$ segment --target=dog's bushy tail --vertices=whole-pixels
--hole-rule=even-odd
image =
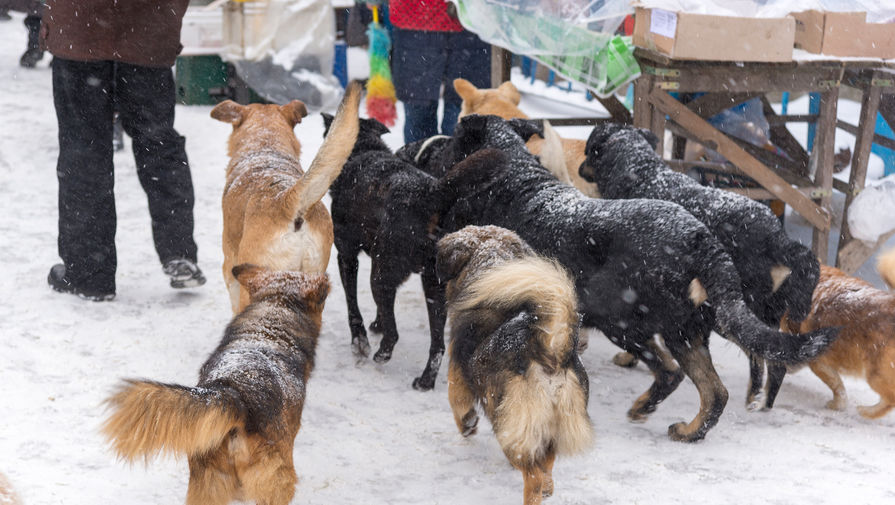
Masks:
[[[195,455],[206,453],[220,446],[233,429],[243,426],[240,400],[225,390],[181,386],[141,380],[126,380],[119,389],[107,401],[113,411],[102,427],[102,431],[119,457],[131,462],[139,458],[147,460],[159,453]]]
[[[895,290],[895,247],[889,250],[880,254],[877,261],[877,269],[883,279],[889,287],[890,289]]]
[[[324,141],[306,173],[292,189],[287,197],[287,208],[292,209],[294,217],[301,217],[315,203],[322,199],[332,183],[339,175],[355,145],[359,130],[359,106],[363,92],[363,83],[353,80],[348,86]]]
[[[486,306],[501,310],[512,310],[521,306],[528,306],[539,321],[536,334],[544,350],[548,366],[556,370],[575,345],[573,341],[578,324],[577,301],[574,283],[563,267],[552,261],[535,256],[507,261],[490,268],[470,283],[456,303],[457,310],[470,310],[479,306]]]
[[[730,257],[720,244],[706,229],[695,237],[701,271],[697,275],[697,279],[702,285],[714,310],[716,318],[716,329],[724,336],[736,342],[747,351],[763,358],[788,364],[802,363],[822,353],[838,336],[838,328],[826,328],[803,334],[786,334],[766,325],[746,306],[741,289],[741,282]]]
[[[820,276],[820,269],[818,260],[811,250],[795,241],[779,246],[777,255],[781,267],[787,267],[790,271],[789,276],[780,284],[779,288],[772,296],[770,303],[784,307],[788,318],[795,323],[799,323],[810,313],[812,296]]]
[[[580,453],[593,443],[593,431],[587,411],[587,385],[582,383],[570,365],[571,360],[577,360],[575,352],[578,317],[574,283],[566,271],[556,263],[537,256],[506,262],[493,267],[472,282],[457,303],[460,310],[483,306],[509,310],[526,305],[538,321],[534,333],[540,344],[542,362],[532,362],[525,374],[511,378],[497,412],[496,436],[509,460],[524,465],[542,460],[547,450],[552,446],[558,454]]]

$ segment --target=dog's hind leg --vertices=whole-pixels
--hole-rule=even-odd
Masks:
[[[716,424],[728,400],[728,393],[713,366],[708,347],[708,336],[707,332],[687,341],[666,341],[670,351],[681,367],[684,372],[694,383],[700,395],[700,410],[696,417],[689,423],[676,423],[668,427],[669,437],[677,441],[693,442],[702,439],[711,428]]]
[[[422,391],[431,390],[434,386],[444,352],[444,331],[446,316],[444,287],[439,281],[433,264],[423,269],[421,276],[427,309],[430,329],[430,344],[428,360],[425,368],[420,377],[414,379],[413,388]]]
[[[750,411],[756,411],[762,409],[764,400],[762,397],[762,389],[764,378],[765,363],[764,359],[750,353],[749,358],[749,380],[746,399],[746,408]]]
[[[778,394],[784,378],[787,372],[786,366],[780,363],[774,362],[768,362],[767,365],[768,372],[765,403],[764,410],[769,410],[773,407],[776,397]]]
[[[552,470],[554,465],[556,454],[555,448],[551,445],[545,455],[545,459],[542,465],[544,472],[544,483],[542,487],[542,496],[547,497],[552,496],[554,489],[554,482],[552,476]]]
[[[517,467],[522,472],[524,485],[524,498],[523,505],[539,505],[542,503],[544,482],[545,478],[544,471],[539,465],[533,465],[530,467]]]
[[[822,362],[822,359],[809,364],[810,369],[830,388],[833,393],[833,399],[826,404],[826,407],[833,410],[844,410],[847,403],[847,394],[840,376],[836,369]]]
[[[648,390],[638,398],[628,412],[628,419],[633,422],[644,422],[649,415],[655,411],[658,405],[674,391],[683,379],[684,375],[671,357],[658,343],[654,338],[645,343],[645,349],[638,349],[632,345],[624,348],[646,365],[654,375],[654,381]],[[627,342],[629,340],[616,338],[612,342]]]
[[[393,349],[399,339],[394,311],[394,306],[397,288],[403,281],[405,277],[390,269],[388,263],[395,260],[396,256],[390,255],[382,255],[374,248],[371,252],[372,259],[371,284],[372,292],[377,308],[378,318],[382,324],[383,336],[378,349],[374,356],[374,360],[378,363],[385,363],[391,359]]]
[[[186,505],[226,505],[235,499],[239,488],[239,484],[234,475],[225,455],[215,453],[199,457],[190,457],[189,462],[190,476],[186,501]]]
[[[362,358],[369,356],[370,347],[363,321],[363,318],[358,305],[357,292],[357,278],[359,263],[357,256],[360,251],[346,252],[339,250],[337,257],[341,281],[345,292],[351,336],[351,347],[355,356]]]
[[[478,416],[474,408],[475,398],[467,383],[461,372],[460,368],[455,362],[451,361],[449,365],[448,376],[448,395],[450,404],[458,430],[462,436],[467,437],[476,433],[478,420]]]
[[[857,409],[860,415],[869,419],[876,419],[885,415],[895,407],[895,375],[895,371],[892,367],[893,360],[884,358],[878,361],[885,364],[869,371],[867,381],[869,386],[880,395],[880,399],[878,403],[872,406],[858,406]],[[890,355],[895,353],[890,351]]]

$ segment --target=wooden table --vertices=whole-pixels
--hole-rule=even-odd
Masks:
[[[790,63],[747,63],[688,61],[674,60],[658,53],[638,48],[635,53],[644,74],[635,81],[633,123],[652,130],[660,140],[658,151],[664,152],[663,140],[666,128],[674,134],[672,166],[682,166],[683,145],[688,140],[695,141],[717,152],[731,163],[725,164],[701,163],[696,164],[748,176],[755,180],[761,188],[735,190],[754,198],[774,198],[782,200],[808,221],[813,228],[812,249],[825,264],[829,262],[828,240],[832,229],[831,201],[834,189],[846,192],[846,202],[843,223],[847,220],[848,207],[863,187],[871,143],[874,137],[875,119],[882,93],[895,93],[895,78],[889,66],[880,60],[830,59],[810,55]],[[722,111],[757,97],[762,99],[765,114],[771,126],[771,141],[787,155],[782,156],[724,134],[708,123],[707,119]],[[818,92],[821,98],[819,114],[780,116],[771,108],[767,93],[784,92]],[[834,136],[837,126],[852,132],[857,138],[849,184],[841,183],[833,179]],[[873,253],[875,249],[853,239],[843,224],[835,263],[846,271],[853,272]],[[840,89],[843,85],[856,87],[863,92],[861,119],[858,125],[850,125],[837,120],[837,105]],[[814,149],[808,154],[785,127],[785,123],[796,121],[816,123]],[[690,93],[705,93],[696,99],[680,101],[668,93],[675,92],[683,97]],[[877,141],[886,146],[887,139]]]

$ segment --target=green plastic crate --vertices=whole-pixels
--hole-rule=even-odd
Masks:
[[[218,55],[198,55],[194,56],[181,56],[176,59],[175,66],[175,82],[178,102],[187,105],[214,105],[228,98],[219,92],[228,88],[228,71],[227,66]],[[210,91],[216,91],[215,95],[211,95]]]

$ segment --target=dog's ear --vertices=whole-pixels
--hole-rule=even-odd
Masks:
[[[324,112],[320,112],[323,119],[325,129],[324,130],[324,139],[328,134],[329,130],[334,119],[334,115]]]
[[[268,269],[260,266],[248,263],[243,263],[232,267],[232,274],[243,287],[248,290],[250,295],[256,292],[261,286],[261,279],[262,275],[268,272]]]
[[[638,128],[639,133],[644,137],[653,149],[657,148],[659,141],[658,137],[654,134],[651,130],[643,128]]]
[[[513,104],[518,106],[521,100],[521,95],[516,87],[510,81],[506,81],[500,85],[497,89],[499,93],[512,102]]]
[[[374,119],[370,119],[372,128],[371,129],[376,135],[381,136],[390,132],[389,128],[379,121]]]
[[[457,93],[463,100],[468,102],[473,99],[478,91],[478,88],[474,86],[471,82],[465,79],[461,78],[456,78],[453,82],[454,89]]]
[[[299,100],[292,100],[290,103],[280,106],[281,113],[293,127],[302,121],[302,119],[308,115],[307,109],[304,103]]]
[[[437,244],[436,267],[436,274],[441,282],[445,283],[457,277],[465,267],[471,258],[475,250],[475,245],[471,243],[472,235],[461,231],[449,234],[440,239]]]
[[[302,293],[302,297],[309,305],[322,306],[329,293],[330,287],[328,276],[325,274],[303,274],[306,282],[303,287]]]
[[[233,124],[235,126],[237,126],[244,120],[245,106],[237,103],[231,100],[225,100],[214,107],[210,114],[212,118],[222,122]]]
[[[536,134],[544,136],[543,122],[539,120],[532,120],[528,119],[514,118],[514,119],[506,120],[510,127],[526,142],[534,135]]]

